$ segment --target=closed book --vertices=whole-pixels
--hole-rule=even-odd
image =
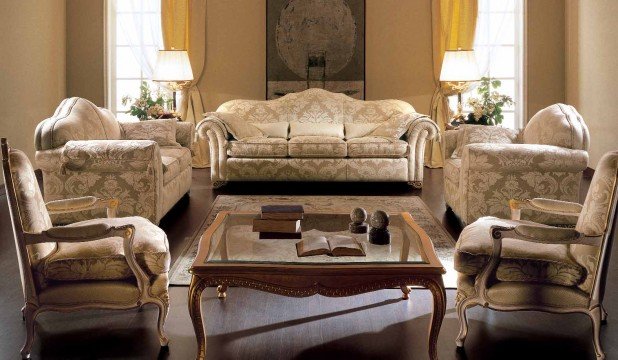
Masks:
[[[280,220],[303,220],[304,211],[303,207],[300,205],[265,205],[261,207],[261,219]]]
[[[301,232],[295,233],[286,233],[266,232],[260,232],[259,235],[259,239],[302,239],[302,234]]]
[[[296,233],[301,231],[301,220],[277,220],[257,219],[253,219],[253,232],[267,232],[290,233]]]

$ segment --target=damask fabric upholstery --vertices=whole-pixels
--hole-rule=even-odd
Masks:
[[[162,147],[160,149],[163,168],[163,182],[166,184],[178,176],[181,171],[191,166],[192,157],[189,149],[181,147]]]
[[[611,207],[613,203],[618,179],[618,151],[612,151],[604,155],[599,162],[596,169],[592,180],[581,212],[576,225],[575,229],[584,234],[591,236],[604,234],[607,230],[609,225]],[[585,281],[579,287],[584,291],[589,292],[593,289],[594,278],[600,259],[600,247],[596,247],[585,245],[571,245],[571,252],[576,261],[582,266],[586,268],[588,276]]]
[[[58,249],[39,264],[39,271],[49,280],[67,281],[82,280],[119,280],[134,277],[125,259],[122,238],[118,237],[79,243],[58,243]],[[127,217],[123,218],[101,219],[89,220],[68,225],[69,227],[102,223],[112,226],[120,226],[131,224],[135,226],[133,245],[135,256],[139,265],[149,276],[163,274],[169,271],[170,260],[168,240],[165,234],[162,230],[145,219],[140,217]]]
[[[347,140],[352,139],[364,137],[368,135],[377,128],[381,124],[377,123],[358,123],[360,124],[354,123],[345,123],[345,137]]]
[[[347,154],[347,143],[342,139],[337,137],[319,136],[297,136],[291,138],[288,142],[288,153],[290,157],[295,158],[344,158]]]
[[[242,140],[248,138],[258,138],[265,137],[265,134],[258,128],[250,123],[248,123],[234,113],[225,113],[211,113],[222,121],[226,128],[229,133],[237,140]]]
[[[495,126],[473,125],[461,125],[458,130],[457,147],[452,155],[453,158],[457,158],[461,157],[463,147],[469,144],[482,143],[505,144],[511,144],[516,143],[519,135],[519,131],[507,128]]]
[[[9,154],[9,161],[19,213],[18,215],[24,232],[31,233],[39,233],[52,227],[52,223],[45,206],[33,168],[27,156],[20,150],[12,149]],[[28,250],[31,262],[37,264],[43,258],[51,253],[57,247],[52,243],[42,243],[40,244],[28,245]]]
[[[347,156],[351,158],[402,158],[407,156],[408,152],[408,143],[402,140],[394,140],[377,137],[361,137],[347,140]]]
[[[36,150],[48,150],[60,147],[70,140],[119,140],[122,136],[120,127],[114,116],[109,110],[100,108],[95,105],[91,102],[82,98],[72,97],[62,101],[51,118],[45,120],[38,125],[35,132],[35,146]]]
[[[288,154],[288,142],[286,139],[278,138],[249,138],[239,141],[229,141],[228,144],[227,155],[231,157],[242,158],[277,158],[286,157]]]
[[[332,137],[342,139],[344,138],[344,124],[314,123],[309,123],[291,122],[290,125],[290,129],[289,138],[299,137],[304,136],[311,136]]]
[[[38,167],[42,170],[45,200],[50,201],[87,196],[94,196],[105,199],[119,198],[118,216],[142,216],[156,223],[190,188],[191,168],[190,160],[194,131],[193,124],[169,120],[162,121],[154,120],[122,124],[123,131],[114,116],[106,110],[100,109],[83,99],[73,98],[62,102],[55,115],[39,124],[37,132],[37,151],[35,156]],[[52,215],[54,222],[62,224],[105,216],[104,209]],[[130,140],[122,137],[127,135],[134,138],[153,138],[145,140]],[[159,145],[156,141],[170,145],[175,150]],[[48,147],[53,141],[58,147]]]
[[[272,138],[280,138],[287,139],[289,138],[288,134],[289,124],[288,122],[277,122],[275,123],[250,123],[262,131],[267,137]]]
[[[531,118],[527,124],[523,134],[523,142],[527,144],[541,144],[552,145],[571,149],[584,150],[588,150],[590,143],[589,132],[587,127],[581,116],[573,106],[562,104],[554,104],[538,112]]]
[[[571,286],[580,284],[586,276],[586,270],[571,258],[569,251],[569,246],[561,244],[540,244],[514,239],[504,238],[501,259],[496,274],[497,279],[501,281],[515,281],[544,283]],[[490,229],[492,225],[507,226],[515,226],[519,224],[535,224],[527,221],[504,220],[493,217],[484,217],[464,228],[456,245],[455,268],[459,273],[471,276],[478,275],[487,263],[493,247]]]
[[[399,132],[404,131],[396,138],[406,142],[408,151],[403,159],[394,159],[401,155],[385,155],[381,157],[373,157],[372,151],[362,151],[367,158],[352,158],[348,153],[348,146],[344,143],[310,146],[292,138],[288,146],[288,154],[285,158],[272,156],[262,157],[245,155],[241,158],[238,154],[229,150],[239,144],[230,140],[229,133],[215,115],[207,116],[197,127],[197,140],[210,142],[211,164],[211,178],[215,181],[265,180],[284,181],[298,180],[307,181],[404,181],[413,182],[418,186],[422,185],[425,141],[439,136],[437,126],[427,116],[416,113],[411,105],[399,100],[360,101],[342,94],[332,93],[322,89],[309,89],[298,93],[292,93],[275,100],[264,101],[248,100],[232,100],[221,105],[216,111],[234,113],[256,126],[281,123],[311,124],[311,129],[320,129],[319,124],[342,124],[346,126],[371,124],[376,126],[400,115],[405,119],[406,127],[394,129]],[[377,146],[376,153],[382,151],[386,154],[399,154],[404,144],[395,141],[397,148],[396,152],[382,145]],[[335,146],[329,158],[321,158],[327,152],[320,149]],[[320,151],[312,149],[310,154],[300,152],[300,148],[307,149],[319,146]],[[365,159],[370,168],[366,170],[357,168]],[[393,168],[381,169],[372,167],[378,163],[382,166],[393,166]],[[336,138],[344,138],[339,129]],[[356,151],[362,148],[359,144]]]
[[[121,281],[74,282],[64,282],[56,283],[41,290],[39,294],[39,298],[40,302],[45,304],[68,305],[102,303],[113,305],[127,305],[135,303],[139,298],[140,294],[138,289],[134,280],[125,280]]]
[[[400,139],[407,131],[411,122],[415,119],[407,114],[393,114],[388,120],[383,122],[379,124],[377,128],[372,131],[369,136],[390,138],[395,139]]]
[[[576,288],[550,284],[540,283],[512,282],[498,282],[489,288],[487,294],[492,304],[507,306],[523,306],[556,307],[570,308],[577,307],[587,307],[589,303],[589,295],[582,291]],[[457,288],[457,300],[475,296],[476,292],[474,286],[474,281],[475,277],[459,274]]]

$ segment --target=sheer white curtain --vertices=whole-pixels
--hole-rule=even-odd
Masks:
[[[161,25],[161,0],[112,0],[112,9],[115,13],[117,26],[116,31],[117,38],[122,38],[128,45],[133,55],[141,68],[143,78],[151,78],[156,63],[157,51],[163,48],[163,43]]]
[[[479,71],[482,76],[487,76],[490,71],[490,59],[497,60],[497,56],[501,46],[505,44],[512,45],[514,40],[513,37],[515,24],[514,13],[513,9],[517,0],[479,0],[479,11],[475,36],[475,53],[479,67]]]

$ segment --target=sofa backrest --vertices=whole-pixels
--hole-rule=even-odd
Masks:
[[[112,112],[106,109],[100,108],[91,102],[85,99],[76,97],[63,100],[58,107],[53,116],[42,121],[37,127],[35,134],[35,146],[36,150],[47,150],[63,146],[67,142],[71,140],[117,140],[121,139],[121,130],[118,122]]]
[[[315,88],[296,93],[291,93],[275,100],[234,100],[223,103],[216,111],[234,113],[250,122],[266,123],[283,122],[322,123],[380,123],[386,121],[391,116],[395,114],[414,112],[414,108],[408,103],[400,100],[388,100],[366,101],[354,99],[341,93],[334,93],[322,89]]]
[[[538,112],[530,119],[523,132],[523,141],[527,144],[541,144],[558,146],[571,149],[582,150],[588,150],[590,139],[588,129],[582,117],[573,106],[562,104],[554,104]]]

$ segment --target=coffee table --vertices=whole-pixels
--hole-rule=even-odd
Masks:
[[[201,238],[197,256],[190,270],[192,279],[189,290],[189,310],[196,335],[198,347],[196,359],[204,359],[206,355],[206,338],[201,309],[201,299],[204,289],[209,286],[217,286],[218,298],[225,298],[228,286],[245,287],[291,297],[305,297],[317,294],[333,297],[350,296],[373,291],[399,287],[403,293],[403,299],[408,299],[409,286],[419,286],[429,289],[433,296],[433,310],[429,331],[429,357],[437,360],[437,338],[446,310],[446,295],[442,277],[445,270],[436,255],[431,240],[408,212],[390,216],[390,230],[392,239],[390,245],[374,245],[369,243],[366,234],[355,235],[348,233],[349,214],[306,214],[302,222],[303,237],[320,235],[345,234],[355,237],[366,248],[367,257],[333,257],[324,255],[298,258],[295,245],[299,240],[286,239],[274,240],[260,240],[257,233],[252,232],[252,220],[260,216],[255,213],[229,212],[225,211],[219,213],[214,221]]]

